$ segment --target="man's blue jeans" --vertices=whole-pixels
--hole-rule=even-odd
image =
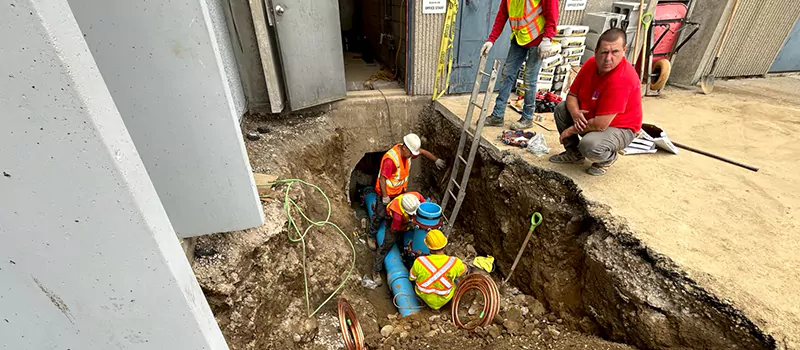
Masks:
[[[519,46],[514,39],[512,39],[505,64],[502,71],[502,78],[499,91],[492,114],[498,117],[503,117],[505,112],[509,96],[512,90],[515,86],[519,71],[523,62],[527,57],[524,81],[525,85],[525,92],[522,118],[530,120],[533,119],[533,113],[535,109],[536,93],[536,82],[541,65],[541,61],[538,54],[538,46],[527,48]]]

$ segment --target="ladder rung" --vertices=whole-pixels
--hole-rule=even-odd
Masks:
[[[483,105],[479,104],[475,102],[471,102],[473,105],[481,109],[481,110],[483,109]]]
[[[454,185],[460,190],[461,188],[460,186],[455,179],[451,179],[451,183],[452,181]]]
[[[470,131],[468,130],[463,131],[472,138],[474,138],[474,134]]]
[[[467,164],[467,161],[462,157],[464,156],[460,156],[459,154],[458,158],[465,164]]]
[[[457,197],[452,191],[448,191],[448,195],[449,194],[455,199],[457,199]]]
[[[445,223],[449,223],[449,220],[446,215],[445,216],[443,212],[442,215],[441,215],[444,220]]]
[[[491,76],[491,74],[490,73],[486,73],[485,71],[480,70],[480,74],[486,76]]]

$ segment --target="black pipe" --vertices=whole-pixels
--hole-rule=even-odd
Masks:
[[[751,166],[732,160],[723,157],[704,151],[688,146],[673,141],[673,144],[678,147],[703,155],[722,161],[744,168],[752,171],[756,172],[760,169],[752,166]]]

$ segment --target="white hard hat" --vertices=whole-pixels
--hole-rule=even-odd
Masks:
[[[421,144],[420,138],[415,134],[411,133],[403,137],[403,139],[404,145],[409,149],[414,156],[419,155],[419,151]]]
[[[401,201],[401,205],[404,211],[409,215],[415,215],[418,208],[420,204],[420,202],[416,195],[409,194],[407,195],[403,195]]]

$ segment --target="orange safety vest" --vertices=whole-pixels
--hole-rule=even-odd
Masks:
[[[401,155],[401,148],[403,145],[398,143],[385,153],[381,160],[378,178],[375,185],[375,190],[377,194],[393,197],[405,192],[408,186],[408,178],[410,171],[410,158],[403,158]],[[390,159],[394,164],[396,168],[395,172],[392,174],[381,174],[382,170],[383,164],[386,159]],[[380,184],[381,176],[385,176],[387,178],[386,183],[386,194],[381,194]]]
[[[516,40],[517,45],[523,46],[531,42],[541,34],[544,28],[545,23],[545,19],[543,15],[542,0],[507,0],[509,16],[509,20],[512,32],[511,37]]]
[[[465,267],[462,261],[457,258],[444,255],[430,255],[418,257],[415,261],[409,273],[409,279],[416,282],[415,288],[416,294],[428,304],[431,308],[438,309],[447,303],[452,297],[454,293],[454,284],[453,280],[465,272]]]
[[[387,216],[391,218],[392,216],[392,211],[402,215],[404,219],[404,224],[408,225],[411,221],[409,216],[402,207],[402,197],[408,195],[416,195],[421,203],[425,201],[425,199],[420,193],[411,191],[401,194],[396,197],[387,205],[386,210]],[[387,189],[388,192],[388,186]]]

